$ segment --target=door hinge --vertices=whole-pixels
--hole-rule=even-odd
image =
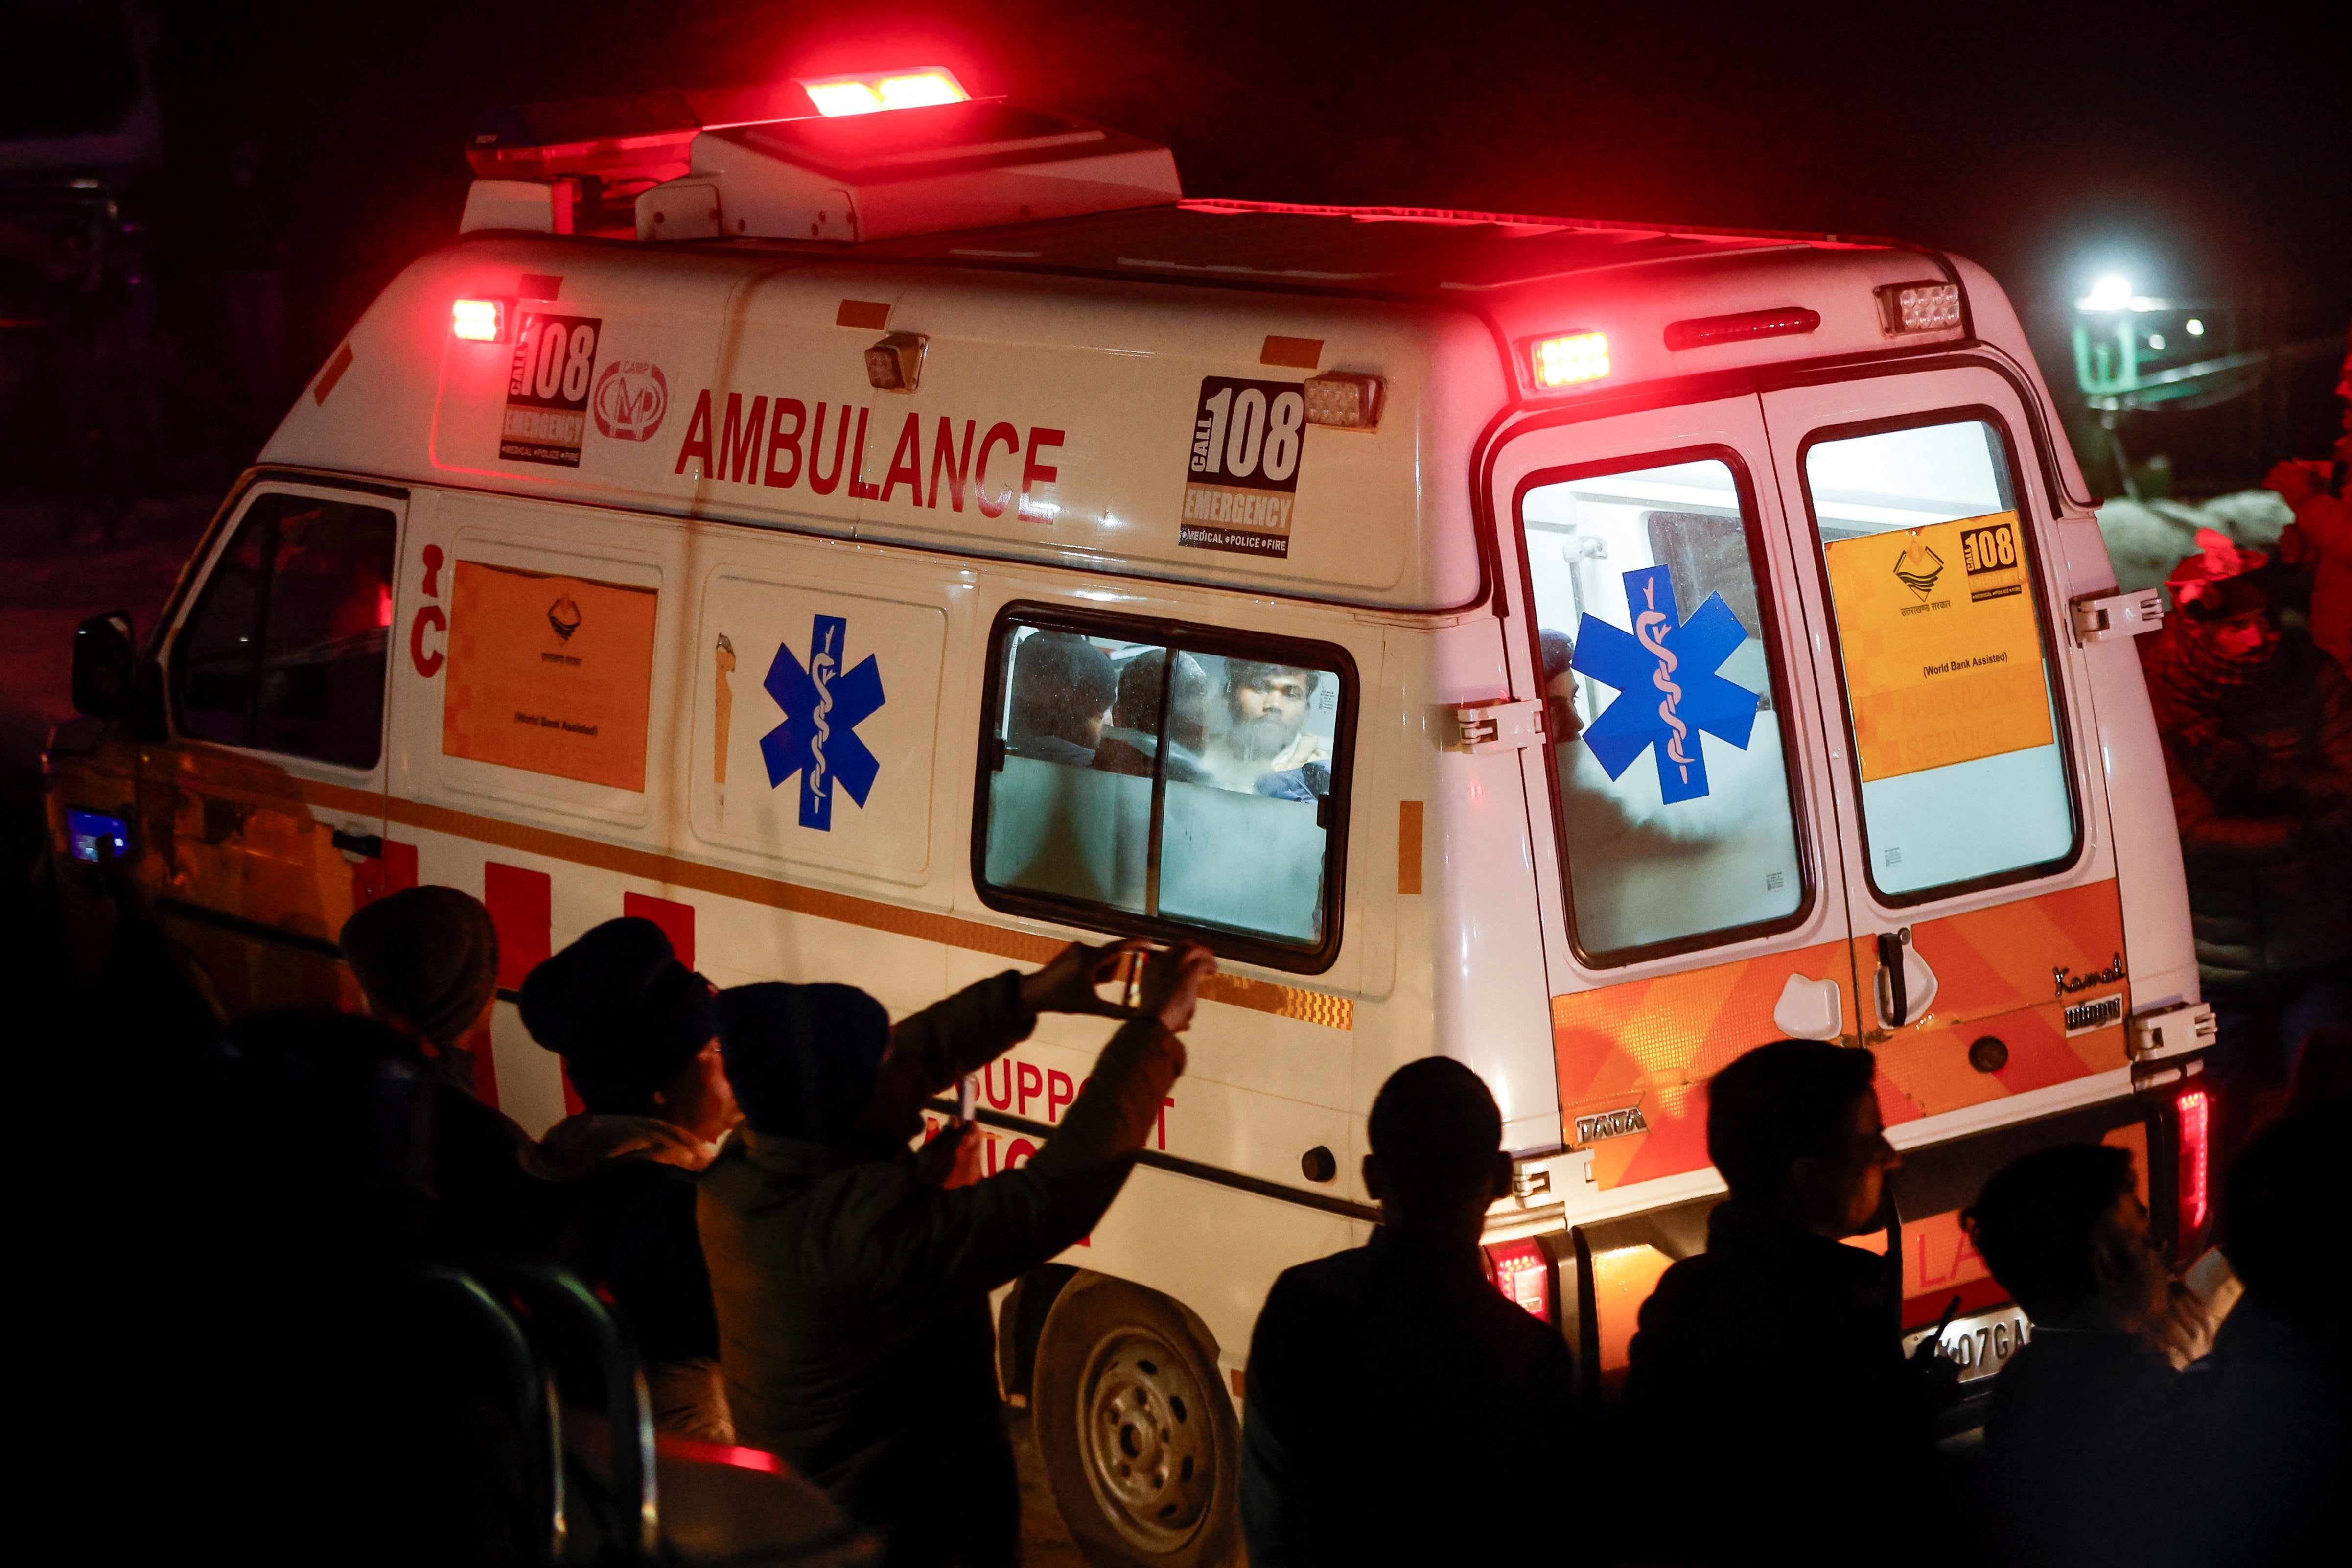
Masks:
[[[2160,590],[2153,587],[2131,592],[2082,596],[2070,601],[2071,621],[2077,646],[2143,635],[2161,628],[2166,613]]]
[[[1536,700],[1499,700],[1488,702],[1459,705],[1454,710],[1457,728],[1455,744],[1460,749],[1475,754],[1528,748],[1540,744],[1546,734],[1545,703]]]
[[[2182,1056],[2212,1047],[2218,1028],[2211,1005],[2201,1002],[2177,1005],[2131,1018],[2127,1035],[2127,1053],[2134,1061],[2141,1063]]]

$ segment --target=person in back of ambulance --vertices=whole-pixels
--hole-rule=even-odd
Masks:
[[[2210,1342],[2200,1311],[2179,1310],[2148,1232],[2148,1214],[2138,1195],[2128,1150],[2075,1142],[2028,1153],[1990,1177],[1962,1218],[1969,1237],[2002,1289],[2032,1317],[2032,1339],[2006,1363],[1995,1384],[1985,1428],[1991,1534],[2000,1562],[2023,1568],[2129,1562],[2130,1522],[2153,1502],[2143,1449],[2149,1423],[2160,1416],[2183,1366]]]
[[[1454,1561],[1484,1499],[1542,1494],[1574,1471],[1574,1362],[1560,1333],[1501,1295],[1486,1278],[1478,1241],[1488,1205],[1511,1191],[1496,1102],[1476,1073],[1454,1059],[1431,1057],[1408,1063],[1388,1078],[1370,1109],[1363,1177],[1382,1215],[1370,1244],[1287,1269],[1274,1284],[1253,1332],[1247,1373],[1241,1508],[1251,1567]]]
[[[542,1192],[522,1163],[531,1141],[517,1124],[477,1096],[476,1051],[488,1049],[488,1020],[495,1002],[499,948],[496,927],[482,902],[452,887],[427,885],[399,890],[362,906],[346,921],[338,939],[372,1016],[408,1037],[422,1053],[434,1080],[430,1179],[446,1247],[457,1257],[510,1256],[528,1247]]]
[[[1040,630],[1024,637],[1014,651],[1005,737],[1011,754],[1076,767],[1090,767],[1110,716],[1118,681],[1108,656],[1087,638],[1076,634]]]
[[[1708,1085],[1707,1152],[1730,1190],[1708,1218],[1707,1251],[1672,1265],[1640,1310],[1624,1399],[1629,1485],[1642,1492],[1625,1514],[1643,1561],[1742,1563],[1785,1553],[1815,1563],[1878,1558],[1890,1539],[1916,1540],[1916,1520],[1935,1515],[1932,1417],[1956,1373],[1948,1362],[1904,1359],[1898,1341],[1899,1281],[1882,1258],[1843,1243],[1881,1225],[1886,1179],[1901,1162],[1883,1132],[1871,1051],[1790,1038],[1752,1049],[1717,1073]],[[1685,1490],[1702,1476],[1710,1505],[1688,1508]]]
[[[1168,677],[1166,734],[1160,731],[1162,674],[1169,656],[1161,649],[1150,649],[1131,658],[1120,668],[1111,725],[1106,730],[1091,765],[1099,770],[1142,777],[1152,775],[1156,756],[1165,753],[1168,779],[1180,783],[1206,782],[1201,756],[1208,740],[1211,679],[1197,659],[1189,654],[1178,652],[1172,674]]]
[[[532,1173],[551,1184],[541,1232],[548,1253],[614,1301],[643,1359],[657,1427],[687,1436],[731,1443],[732,1428],[719,1373],[718,1330],[696,1220],[697,1176],[740,1118],[720,1058],[710,984],[678,960],[661,927],[642,918],[624,917],[598,925],[530,972],[520,989],[521,1019],[540,1046],[562,1056],[567,1079],[586,1110],[551,1127],[524,1162]]]
[[[1327,740],[1304,729],[1309,702],[1321,679],[1319,671],[1254,660],[1230,659],[1226,664],[1227,728],[1209,742],[1204,758],[1210,783],[1231,791],[1265,794],[1286,799],[1310,799],[1328,792],[1330,752]]]
[[[1072,946],[1034,974],[1006,971],[891,1026],[882,1004],[853,986],[761,984],[719,992],[716,1010],[726,1069],[747,1121],[702,1175],[698,1216],[720,1331],[721,1366],[740,1443],[778,1454],[886,1538],[887,1564],[1013,1563],[1019,1557],[1019,1496],[997,1383],[988,1294],[1086,1237],[1114,1200],[1186,1059],[1181,1039],[1214,957],[1190,942],[1150,954],[1134,1014],[1097,995],[1140,940]],[[953,1158],[970,1125],[942,1133],[914,1156],[923,1101],[1025,1039],[1044,1011],[1124,1017],[1051,1139],[1024,1164],[964,1185],[941,1183],[934,1161]]]
[[[2160,735],[2179,834],[2204,997],[2215,1009],[2219,1032],[2210,1060],[2231,1123],[2242,1129],[2250,1089],[2283,1087],[2311,1029],[2352,1021],[2352,681],[2301,632],[2279,626],[2272,611],[2269,559],[2210,529],[2199,531],[2201,553],[2183,559],[2167,581],[2177,611],[2140,650]]]

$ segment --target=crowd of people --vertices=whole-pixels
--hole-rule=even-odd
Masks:
[[[282,1013],[210,1028],[195,998],[180,1003],[179,1038],[210,1044],[135,1064],[171,1104],[150,1121],[154,1236],[174,1238],[166,1273],[226,1283],[167,1405],[238,1396],[289,1446],[238,1501],[283,1524],[353,1495],[337,1477],[396,1475],[436,1500],[384,1523],[373,1545],[470,1563],[513,1517],[496,1432],[413,1393],[421,1352],[383,1287],[398,1269],[536,1257],[568,1267],[611,1304],[643,1359],[660,1429],[773,1453],[877,1535],[893,1564],[1018,1562],[1021,1509],[998,1379],[989,1295],[1087,1236],[1110,1207],[1187,1058],[1183,1039],[1213,958],[1198,945],[1075,944],[1038,972],[1003,972],[899,1021],[849,984],[711,985],[644,919],[608,921],[530,971],[519,994],[522,1023],[562,1063],[582,1109],[534,1140],[474,1093],[496,990],[498,933],[480,903],[455,889],[421,886],[366,904],[341,932],[366,1014]],[[1368,1244],[1286,1271],[1265,1300],[1250,1348],[1238,1500],[1249,1561],[1257,1566],[1447,1560],[1484,1529],[1490,1502],[1562,1499],[1586,1556],[1636,1564],[1909,1557],[2004,1564],[2300,1563],[2331,1555],[2343,1538],[2347,1395],[2345,1260],[2326,1238],[2342,1205],[2352,1103],[2340,1039],[2306,1047],[2284,1117],[2246,1148],[2226,1185],[2222,1243],[2243,1298],[2192,1292],[2150,1241],[2144,1178],[2123,1148],[2068,1143],[2027,1153],[1990,1180],[1964,1218],[1976,1247],[2034,1328],[1998,1380],[1979,1452],[1937,1442],[1958,1375],[1930,1341],[1903,1354],[1897,1292],[1881,1257],[1843,1243],[1877,1229],[1901,1161],[1883,1132],[1870,1051],[1788,1039],[1747,1052],[1708,1085],[1707,1152],[1730,1190],[1710,1216],[1706,1249],[1671,1267],[1641,1309],[1622,1402],[1583,1401],[1569,1342],[1492,1287],[1478,1246],[1486,1211],[1511,1180],[1496,1100],[1474,1071],[1439,1056],[1400,1067],[1372,1104],[1362,1178],[1382,1217]],[[925,1139],[925,1104],[1021,1041],[1049,1011],[1119,1019],[1075,1105],[1033,1159],[982,1178],[974,1127],[948,1117]],[[1141,966],[1133,1006],[1101,995],[1129,963]]]

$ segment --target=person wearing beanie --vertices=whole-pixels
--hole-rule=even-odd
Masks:
[[[402,889],[362,906],[344,922],[339,942],[366,1000],[368,1013],[418,1041],[445,1081],[476,1095],[473,1045],[480,1037],[495,999],[500,950],[495,925],[482,902],[452,887],[427,885]]]
[[[2181,840],[2203,996],[2215,1009],[2219,1035],[2208,1065],[2221,1085],[2226,1144],[2235,1144],[2251,1089],[2284,1087],[2305,1037],[2315,1028],[2352,1022],[2352,882],[2343,872],[2352,862],[2352,681],[2298,629],[2279,625],[2272,608],[2269,557],[2202,529],[2200,554],[2183,559],[2167,580],[2176,611],[2140,647]]]
[[[520,1015],[535,1041],[558,1056],[585,1110],[551,1128],[525,1161],[533,1174],[554,1184],[541,1226],[546,1250],[614,1301],[644,1362],[657,1427],[689,1436],[731,1443],[732,1428],[719,1375],[718,1330],[696,1222],[696,1176],[740,1118],[721,1062],[709,983],[679,961],[661,927],[643,918],[623,917],[598,925],[530,971],[520,988]]]
[[[496,928],[482,902],[452,887],[427,885],[403,889],[363,905],[345,921],[338,939],[371,1015],[415,1042],[434,1081],[430,1146],[438,1244],[444,1254],[461,1261],[511,1255],[529,1245],[541,1196],[538,1184],[524,1168],[531,1141],[510,1119],[479,1099],[475,1070],[476,1049],[488,1049],[488,1021],[495,1004],[499,948]]]
[[[1035,974],[1004,972],[892,1026],[879,1002],[848,985],[754,984],[719,993],[718,1028],[729,1078],[746,1121],[702,1175],[698,1218],[717,1308],[723,1373],[740,1443],[778,1454],[887,1540],[886,1563],[1009,1564],[1018,1560],[1020,1501],[995,1373],[989,1293],[1085,1237],[1110,1206],[1186,1060],[1181,1041],[1213,957],[1190,942],[1150,954],[1134,1014],[1100,1000],[1096,990],[1142,942],[1071,946]],[[961,1186],[939,1181],[932,1163],[952,1161],[975,1129],[953,1124],[915,1157],[923,1102],[1027,1037],[1042,1011],[1123,1017],[1086,1085],[1041,1151],[1021,1166]]]

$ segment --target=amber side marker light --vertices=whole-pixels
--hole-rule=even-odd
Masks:
[[[1532,383],[1539,389],[1556,389],[1600,380],[1610,374],[1609,342],[1604,332],[1584,331],[1528,341]]]
[[[506,317],[505,301],[497,300],[460,299],[453,304],[453,333],[458,339],[470,342],[499,342],[506,340]]]
[[[918,389],[928,342],[927,334],[892,331],[864,352],[870,384],[878,390],[912,394]]]

